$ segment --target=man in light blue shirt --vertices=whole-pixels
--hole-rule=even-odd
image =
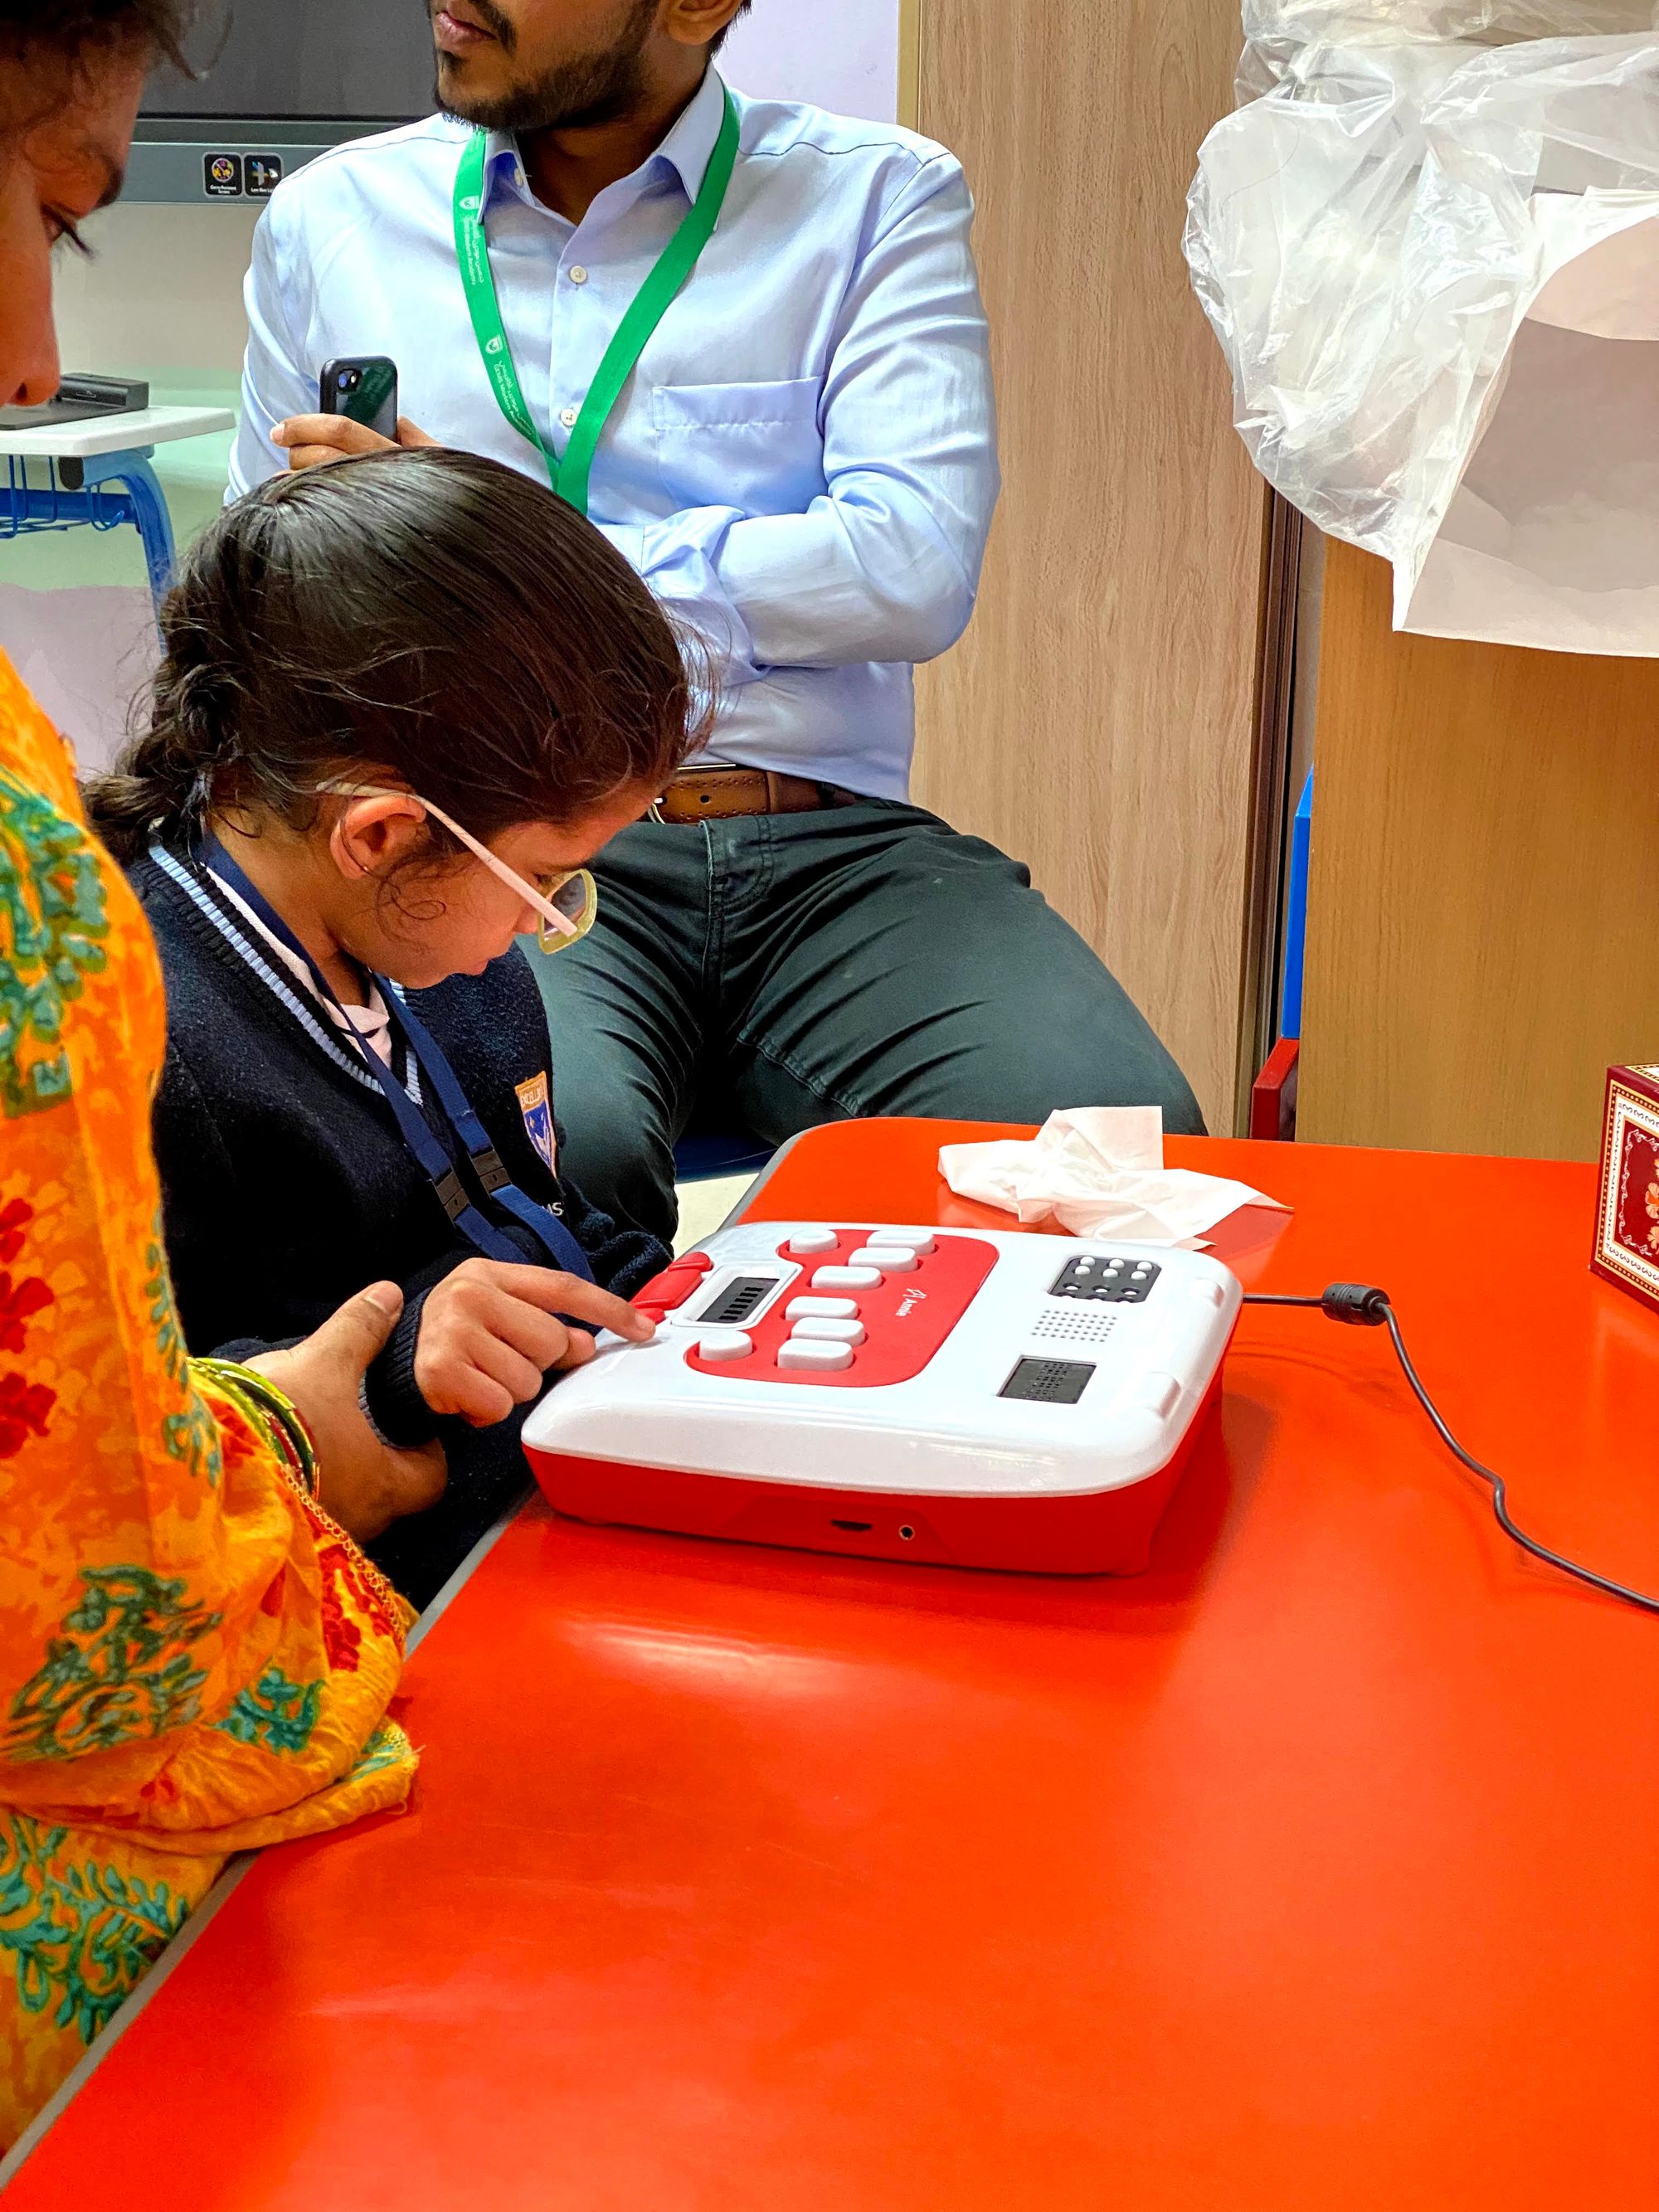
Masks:
[[[728,94],[710,63],[739,0],[432,0],[443,114],[328,154],[278,190],[259,228],[248,285],[251,336],[232,495],[275,471],[373,446],[373,434],[315,414],[318,374],[332,357],[390,354],[399,366],[406,441],[430,434],[538,475],[559,470],[613,337],[718,166],[730,98],[738,149],[714,233],[648,341],[593,452],[588,514],[714,654],[721,704],[705,759],[602,859],[600,921],[584,945],[538,964],[552,1023],[572,1173],[596,1198],[660,1234],[672,1224],[672,1145],[690,1121],[744,1126],[770,1145],[816,1121],[872,1113],[1038,1121],[1058,1105],[1159,1103],[1173,1129],[1201,1126],[1188,1085],[1118,985],[1007,858],[905,804],[914,734],[913,665],[945,651],[969,620],[999,483],[987,330],[969,242],[972,204],[959,165],[943,149],[900,129]],[[476,125],[487,131],[478,222],[534,442],[497,403],[457,256],[458,172]]]

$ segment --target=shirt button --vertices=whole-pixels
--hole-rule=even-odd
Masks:
[[[559,419],[562,426],[568,429],[574,428],[578,419],[578,410],[574,407],[567,407],[561,411]]]
[[[585,285],[589,278],[589,270],[583,265],[574,265],[569,271],[570,281],[576,285]]]

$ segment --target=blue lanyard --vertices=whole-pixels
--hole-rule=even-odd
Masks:
[[[522,1250],[473,1204],[453,1159],[391,1067],[363,1043],[322,971],[297,937],[216,838],[207,837],[198,854],[202,863],[237,894],[275,938],[304,962],[323,999],[341,1012],[347,1035],[384,1093],[407,1146],[426,1174],[449,1219],[485,1257],[523,1265]],[[547,1208],[538,1205],[515,1186],[439,1045],[386,979],[368,971],[405,1034],[409,1047],[461,1144],[482,1189],[532,1233],[554,1266],[586,1281],[595,1279],[588,1257],[569,1229]]]

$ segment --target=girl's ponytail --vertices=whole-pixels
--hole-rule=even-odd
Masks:
[[[115,859],[124,866],[142,855],[154,840],[173,844],[187,840],[211,809],[216,787],[235,753],[234,722],[225,711],[231,689],[209,667],[191,665],[179,655],[181,623],[170,623],[169,653],[152,686],[148,729],[126,746],[112,771],[86,779],[82,792],[91,824]]]
[[[108,775],[89,776],[81,789],[89,822],[124,867],[148,851],[154,840],[176,843],[205,817],[212,802],[212,775],[223,753],[223,739],[212,719],[200,711],[189,689],[170,681],[166,670],[156,685],[150,728],[130,744]]]

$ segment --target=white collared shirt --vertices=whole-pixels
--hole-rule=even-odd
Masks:
[[[216,890],[235,908],[242,920],[255,932],[268,952],[276,958],[343,1035],[352,1035],[388,1066],[392,1060],[391,1013],[377,985],[369,981],[368,1004],[342,1004],[324,996],[309,966],[267,926],[252,907],[224,879],[210,869]]]
[[[665,601],[715,647],[724,696],[713,754],[892,799],[905,795],[913,739],[912,667],[954,643],[971,613],[999,483],[988,335],[969,243],[972,204],[958,163],[940,148],[897,128],[740,96],[741,152],[717,233],[653,338],[600,443],[592,476],[591,515]],[[386,353],[398,362],[401,410],[434,435],[545,477],[545,463],[501,415],[480,361],[456,260],[452,199],[465,126],[437,117],[329,152],[280,186],[260,222],[246,290],[251,332],[232,496],[285,465],[268,434],[278,420],[316,410],[319,373],[332,357]],[[529,408],[548,443],[561,454],[607,344],[699,188],[720,129],[725,87],[714,70],[654,155],[571,224],[533,198],[510,139],[491,138],[485,215],[501,311]]]

